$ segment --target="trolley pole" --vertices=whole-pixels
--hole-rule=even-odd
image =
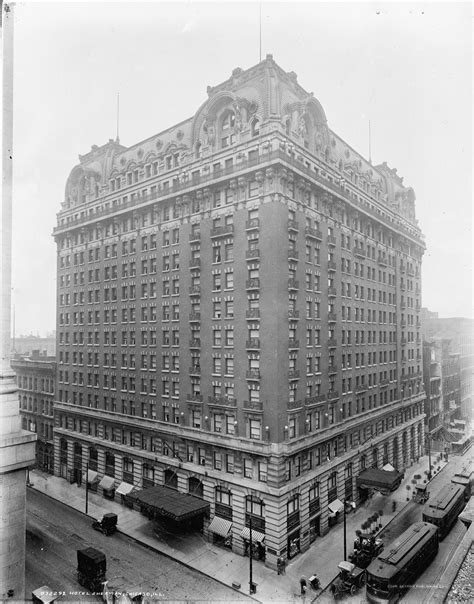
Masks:
[[[86,516],[88,513],[88,497],[89,487],[88,474],[89,468],[89,464],[87,461],[86,468],[86,495],[85,510]]]

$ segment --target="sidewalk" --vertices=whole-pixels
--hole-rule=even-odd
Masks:
[[[106,500],[100,495],[89,491],[88,516],[100,520],[105,512],[116,512],[119,518],[118,527],[120,532],[163,554],[179,561],[229,586],[235,581],[241,584],[240,593],[249,594],[249,559],[218,547],[204,540],[200,533],[188,534],[181,538],[170,535],[169,540],[166,536],[156,537],[150,520],[138,512],[113,501]],[[323,588],[337,575],[337,563],[343,559],[343,524],[341,523],[331,529],[326,536],[318,538],[307,551],[299,555],[287,564],[285,576],[265,567],[263,562],[253,561],[253,580],[257,585],[257,593],[253,597],[262,602],[301,602],[299,579],[304,574],[307,578],[316,572]],[[415,474],[423,475],[428,466],[427,457],[423,457],[405,472],[405,477],[397,491],[387,496],[376,493],[353,512],[346,516],[347,538],[347,554],[351,553],[355,532],[370,515],[383,510],[382,523],[384,527],[407,503],[407,485],[412,486],[411,482]],[[70,484],[64,479],[34,470],[30,472],[31,487],[80,511],[85,513],[85,488]],[[318,593],[309,589],[305,599],[309,603]],[[392,509],[396,501],[396,512]],[[441,462],[442,467],[447,463]]]

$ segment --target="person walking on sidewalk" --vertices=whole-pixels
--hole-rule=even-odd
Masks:
[[[278,575],[285,575],[286,573],[286,567],[285,562],[280,556],[277,560],[277,567]]]
[[[301,594],[303,597],[306,593],[307,587],[307,581],[305,576],[302,576],[300,579],[300,584]]]

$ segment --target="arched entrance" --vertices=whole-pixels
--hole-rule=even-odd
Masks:
[[[61,438],[59,445],[59,462],[60,476],[66,479],[67,477],[68,449],[68,444],[66,438]]]
[[[80,443],[74,443],[73,450],[73,466],[70,479],[71,483],[76,483],[81,486],[82,478],[82,447]]]

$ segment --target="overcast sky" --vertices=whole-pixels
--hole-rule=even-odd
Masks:
[[[259,62],[259,6],[257,2],[221,3],[25,3],[16,5],[15,40],[13,300],[16,318],[16,334],[45,333],[55,328],[56,249],[51,235],[64,194],[66,180],[80,155],[116,136],[116,93],[120,91],[120,141],[127,147],[193,115],[207,97],[206,87],[226,80],[236,66],[246,69]],[[423,264],[423,304],[445,316],[472,316],[471,3],[282,3],[262,2],[262,59],[269,52],[284,70],[297,72],[299,83],[322,103],[330,128],[361,153],[368,157],[368,119],[372,129],[372,159],[375,164],[385,161],[415,190],[417,215],[428,245]]]

